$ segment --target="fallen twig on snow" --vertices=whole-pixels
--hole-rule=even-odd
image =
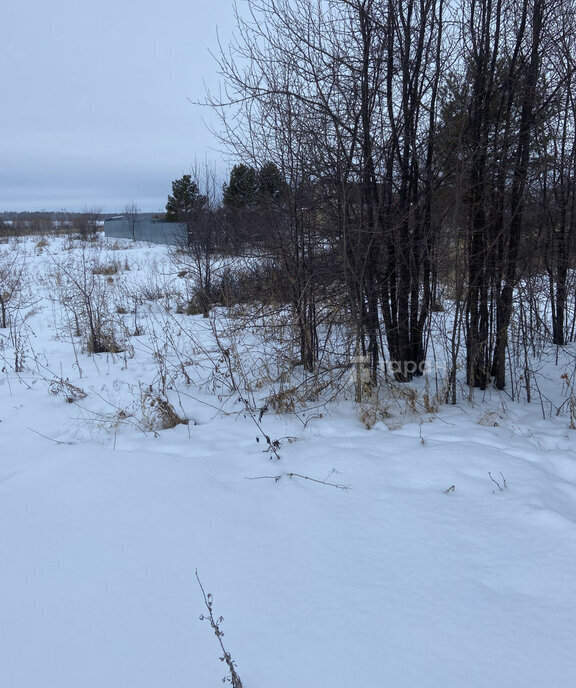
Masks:
[[[309,477],[298,473],[285,473],[287,474],[272,476],[268,476],[244,477],[248,480],[271,479],[277,482],[281,479],[284,475],[290,478],[296,477],[300,478],[321,484],[334,487],[334,488],[342,490],[347,491],[351,489],[349,485],[341,484],[334,483]]]
[[[491,481],[495,483],[500,491],[502,491],[507,488],[507,484],[502,472],[500,472],[503,482],[503,486],[501,486],[499,482],[493,478],[493,477],[490,472],[488,472],[489,478],[490,476]]]

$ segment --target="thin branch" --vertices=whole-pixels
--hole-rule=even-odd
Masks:
[[[245,479],[250,480],[271,479],[277,482],[281,479],[284,475],[290,478],[297,477],[317,483],[333,487],[344,491],[348,491],[351,489],[349,485],[341,484],[334,483],[309,477],[298,473],[291,472],[281,475],[271,476],[267,476],[245,477]]]
[[[276,482],[278,482],[282,477],[282,475],[279,475],[275,476],[266,476],[246,477],[245,475],[245,479],[250,480],[271,479],[272,479]]]
[[[57,444],[62,445],[73,445],[74,443],[70,441],[63,441],[54,439],[39,432],[27,426],[27,429],[43,438],[51,441]]]

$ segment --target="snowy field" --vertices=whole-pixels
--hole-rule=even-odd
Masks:
[[[541,371],[547,398],[562,414],[544,412],[540,402],[516,403],[495,392],[430,414],[406,415],[366,429],[351,401],[325,405],[307,413],[249,415],[230,389],[230,376],[247,377],[213,340],[222,308],[207,319],[177,313],[182,284],[163,247],[104,242],[85,248],[64,238],[0,243],[0,261],[20,283],[7,301],[9,326],[0,330],[0,686],[8,688],[209,688],[229,675],[211,625],[199,617],[207,612],[195,571],[212,602],[244,688],[565,688],[576,685],[576,433],[570,426],[566,361]],[[87,331],[83,301],[86,294],[105,326],[103,336],[117,338],[119,352],[91,354],[84,350]],[[266,447],[265,434],[278,443],[279,460]],[[252,389],[253,401],[265,396],[265,389]]]

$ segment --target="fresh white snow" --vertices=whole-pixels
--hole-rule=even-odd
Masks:
[[[389,427],[381,421],[366,431],[351,401],[325,405],[304,423],[294,415],[264,414],[261,425],[271,438],[282,438],[279,461],[270,456],[255,424],[223,387],[227,378],[210,379],[210,365],[220,364],[209,324],[224,315],[217,309],[211,319],[167,313],[163,299],[143,303],[125,322],[140,321],[143,334],[129,338],[130,353],[88,355],[71,333],[56,295],[58,264],[83,252],[63,239],[54,239],[37,249],[37,239],[0,245],[0,253],[20,251],[33,280],[10,329],[0,330],[0,683],[7,688],[203,688],[219,685],[228,672],[210,625],[198,617],[207,612],[195,573],[213,597],[215,617],[222,616],[223,643],[236,663],[244,688],[362,688],[374,685],[401,688],[565,688],[576,682],[576,436],[565,413],[544,418],[540,404],[515,403],[494,392],[431,415],[405,416]],[[164,293],[181,288],[162,247],[131,246],[115,251],[105,244],[92,250],[104,262],[116,259],[125,267],[108,284],[127,283],[126,304],[137,285],[158,285]],[[167,391],[175,410],[192,421],[162,430],[147,399],[147,388],[159,389],[163,372],[158,356],[162,327],[188,346],[182,361],[192,381]],[[563,401],[565,368],[550,363],[546,370],[547,395]],[[54,384],[60,379],[84,391],[87,396],[70,404]],[[15,349],[25,351],[23,370],[15,372]],[[298,474],[344,487],[320,484],[292,474]]]

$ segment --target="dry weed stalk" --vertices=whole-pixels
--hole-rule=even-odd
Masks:
[[[221,615],[218,619],[214,619],[213,606],[213,598],[210,593],[206,593],[198,575],[197,569],[195,574],[199,586],[203,595],[205,605],[208,611],[208,616],[202,615],[199,617],[201,621],[208,621],[212,628],[220,646],[222,654],[220,661],[225,662],[228,668],[229,675],[223,679],[223,682],[229,682],[233,688],[243,688],[242,682],[236,668],[236,664],[233,660],[230,653],[225,648],[222,639],[224,634],[220,627],[221,623],[225,620]]]

